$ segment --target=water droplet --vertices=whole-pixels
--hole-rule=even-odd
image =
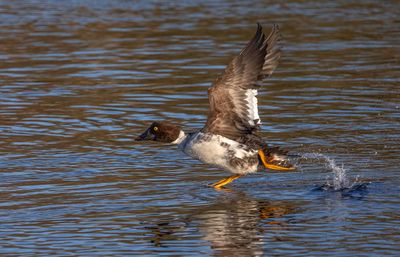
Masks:
[[[303,158],[310,159],[321,159],[325,161],[326,163],[327,168],[331,169],[333,174],[333,183],[332,188],[333,186],[334,190],[339,190],[347,188],[351,187],[349,179],[347,178],[346,169],[345,169],[343,164],[342,163],[341,167],[337,165],[336,164],[335,160],[330,158],[327,156],[323,154],[317,153],[307,153],[302,155]],[[327,183],[329,186],[329,181]]]

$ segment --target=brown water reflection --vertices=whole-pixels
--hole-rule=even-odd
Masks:
[[[151,242],[157,247],[170,247],[169,243],[176,241],[183,240],[179,234],[193,226],[198,227],[202,240],[210,241],[210,246],[215,256],[263,256],[265,247],[263,238],[265,234],[270,234],[276,240],[281,241],[280,232],[285,231],[288,224],[289,219],[286,215],[294,213],[299,208],[300,203],[284,201],[276,201],[258,200],[247,195],[243,192],[235,192],[230,189],[227,193],[217,197],[211,205],[199,207],[197,210],[192,210],[193,214],[188,216],[181,220],[159,222],[158,224],[146,226],[151,236],[149,238]]]
[[[396,256],[400,250],[398,246],[399,181],[400,59],[399,4],[395,1],[330,2],[288,1],[284,3],[213,1],[192,2],[122,1],[45,1],[0,2],[0,184],[0,254],[5,255],[42,256],[55,255],[102,256],[157,255],[275,255]],[[232,192],[217,192],[204,186],[227,175],[219,170],[208,167],[179,153],[171,146],[135,143],[131,140],[154,120],[167,119],[188,128],[201,128],[205,120],[208,106],[206,89],[252,34],[257,20],[267,27],[277,22],[282,29],[284,50],[282,61],[259,97],[260,113],[263,124],[262,134],[271,144],[283,146],[298,153],[318,153],[328,156],[347,171],[347,179],[370,182],[365,189],[352,192],[312,190],[332,180],[332,170],[319,160],[302,159],[299,173],[261,173],[243,178],[232,186]]]
[[[284,226],[287,221],[286,214],[294,213],[296,204],[278,201],[272,201],[272,202],[250,198],[243,194],[240,194],[233,199],[225,199],[209,207],[205,210],[201,211],[196,216],[199,220],[199,229],[203,235],[203,239],[209,241],[214,252],[215,256],[260,256],[264,254],[265,243],[263,239],[265,234],[273,234],[278,235],[280,230],[285,230]]]

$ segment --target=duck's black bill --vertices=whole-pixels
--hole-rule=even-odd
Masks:
[[[139,141],[154,140],[154,134],[153,136],[150,132],[150,129],[147,129],[144,133],[139,136],[135,138],[135,141]]]

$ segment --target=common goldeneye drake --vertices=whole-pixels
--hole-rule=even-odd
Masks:
[[[136,140],[150,140],[175,144],[185,153],[203,162],[226,170],[234,174],[211,185],[218,189],[244,175],[255,172],[262,166],[269,169],[283,171],[294,170],[294,166],[289,163],[287,152],[275,147],[269,147],[262,138],[255,134],[261,124],[257,104],[257,95],[260,81],[270,76],[277,66],[281,54],[279,25],[274,25],[270,34],[267,38],[262,30],[262,26],[258,23],[256,33],[239,54],[231,62],[208,90],[209,102],[209,112],[207,122],[201,130],[191,133],[185,133],[179,126],[166,122],[155,122],[142,134]]]

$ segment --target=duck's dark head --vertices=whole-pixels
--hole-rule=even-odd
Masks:
[[[180,143],[180,141],[184,138],[184,134],[182,130],[177,126],[173,124],[166,122],[153,122],[149,128],[143,133],[134,140],[138,141],[142,141],[146,140],[157,141],[167,143]]]

